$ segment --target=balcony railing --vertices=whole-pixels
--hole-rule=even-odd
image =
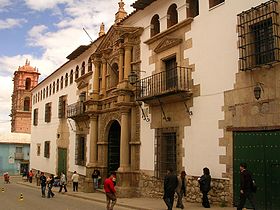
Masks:
[[[77,117],[83,115],[85,112],[85,104],[84,106],[83,102],[78,102],[67,106],[67,116],[68,118]]]
[[[15,153],[15,159],[18,160],[23,160],[24,158],[24,153]]]
[[[136,82],[136,100],[143,100],[147,99],[148,100],[156,96],[160,96],[174,94],[182,92],[186,92],[190,91],[189,83],[190,79],[190,68],[182,67],[176,67],[176,68],[166,71],[161,72],[148,77],[142,79]]]

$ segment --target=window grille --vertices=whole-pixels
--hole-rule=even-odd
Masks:
[[[270,65],[280,61],[279,52],[279,20],[277,9],[277,0],[272,0],[251,9],[243,12],[238,15],[238,33],[239,39],[238,43],[239,51],[239,67],[241,71],[252,70],[258,67],[265,65]]]
[[[66,108],[66,96],[60,96],[59,98],[58,113],[58,118],[65,118],[66,114],[65,116]]]
[[[50,141],[45,141],[44,144],[44,157],[49,158],[50,156]]]
[[[172,168],[175,173],[177,171],[177,167],[176,146],[176,132],[166,132],[161,129],[158,130],[158,135],[156,140],[155,151],[155,176],[159,178],[164,178],[165,174],[166,176],[167,169]]]
[[[38,108],[37,108],[33,110],[33,125],[36,126],[38,125]]]
[[[51,120],[51,103],[47,103],[46,105],[45,103],[45,122],[50,122]]]
[[[75,153],[75,163],[76,165],[80,165],[84,166],[86,161],[84,160],[86,160],[85,155],[86,157],[86,141],[85,136],[79,135],[78,134],[76,138]]]
[[[40,156],[41,150],[41,144],[37,144],[37,156]]]

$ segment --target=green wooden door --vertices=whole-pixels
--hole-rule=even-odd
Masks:
[[[234,174],[233,175],[234,199],[234,204],[237,205],[239,200],[240,179],[239,168],[239,164],[242,162],[247,162],[249,171],[251,171],[256,182],[258,186],[258,190],[256,194],[257,205],[258,209],[263,210],[269,210],[280,209],[280,198],[279,194],[280,190],[279,182],[280,172],[280,154],[279,156],[280,148],[280,131],[258,131],[254,132],[234,132],[233,165]],[[251,207],[247,202],[246,207]]]
[[[58,148],[58,173],[59,177],[62,171],[66,176],[67,174],[67,149],[62,148]]]

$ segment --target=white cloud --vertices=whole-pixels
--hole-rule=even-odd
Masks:
[[[27,22],[27,20],[25,19],[18,19],[8,18],[4,20],[0,20],[0,30],[3,29],[8,29],[16,27],[20,27],[23,24]]]
[[[41,11],[48,9],[53,9],[57,7],[57,5],[67,3],[72,2],[72,0],[48,0],[46,3],[46,0],[25,0],[26,5],[30,8],[34,10]]]
[[[9,0],[0,0],[0,11],[11,4],[11,1]]]

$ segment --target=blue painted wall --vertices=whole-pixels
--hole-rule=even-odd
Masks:
[[[26,144],[9,144],[4,143],[0,144],[0,175],[3,175],[3,173],[7,172],[11,175],[19,175],[21,171],[21,165],[24,163],[29,162],[29,159],[30,145]],[[24,155],[24,161],[22,160],[16,160],[15,157],[16,147],[18,146],[22,146],[22,152]]]

